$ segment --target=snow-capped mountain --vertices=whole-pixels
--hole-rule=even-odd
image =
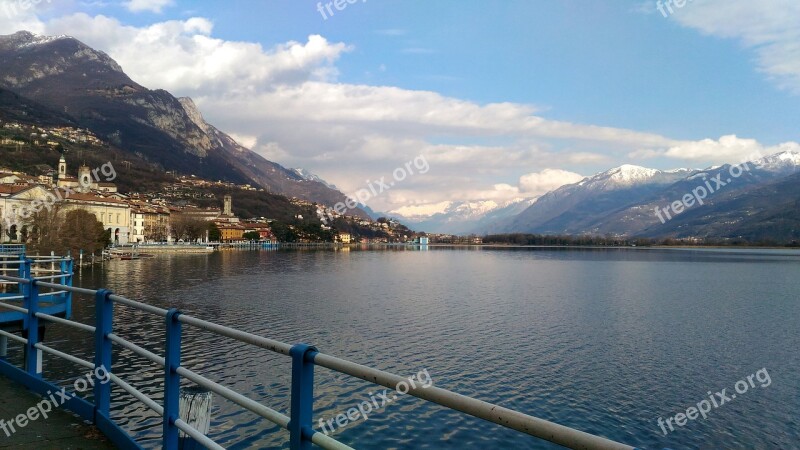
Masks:
[[[757,170],[767,171],[780,174],[785,173],[787,174],[796,172],[800,166],[800,148],[796,149],[792,149],[771,155],[765,157],[752,162],[751,165]]]
[[[326,186],[331,189],[338,190],[336,186],[328,182],[319,176],[306,169],[302,168],[294,168],[293,171],[303,179],[307,181],[317,182],[322,184]]]
[[[623,205],[640,201],[669,185],[694,173],[694,169],[678,169],[665,171],[633,165],[623,165],[586,178],[576,183],[563,186],[540,197],[525,210],[516,216],[490,223],[480,231],[487,232],[545,232],[555,234],[568,232],[575,224],[568,224],[563,222],[571,222],[576,219],[584,220],[597,215],[607,214],[610,209],[618,208]],[[575,212],[574,216],[567,215],[571,211]]]
[[[407,206],[389,212],[388,215],[399,219],[415,229],[433,233],[467,234],[476,231],[486,224],[518,214],[534,202],[536,198],[519,198],[507,201],[501,202],[492,200],[474,201],[447,201],[434,204]]]
[[[630,165],[624,165],[586,178],[577,183],[563,186],[542,196],[528,208],[518,215],[489,225],[481,231],[493,233],[517,232],[551,234],[608,234],[636,235],[646,232],[653,236],[659,233],[655,230],[663,225],[653,211],[657,207],[662,207],[682,198],[698,186],[707,186],[706,182],[718,178],[721,182],[718,191],[710,192],[704,203],[713,204],[717,194],[739,195],[800,172],[800,149],[791,148],[785,151],[743,164],[740,172],[729,164],[701,169],[678,169],[665,171]]]
[[[585,190],[589,189],[593,190],[610,191],[620,189],[625,189],[636,186],[647,185],[658,185],[669,184],[688,176],[696,170],[683,168],[665,171],[626,164],[595,175],[584,179],[575,184]]]

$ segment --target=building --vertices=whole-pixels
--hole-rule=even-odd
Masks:
[[[24,240],[28,233],[28,224],[33,214],[43,206],[42,200],[48,198],[49,192],[44,187],[36,185],[0,185],[0,243]]]
[[[167,242],[171,241],[170,216],[170,210],[164,207],[153,205],[143,202],[129,202],[131,206],[131,230],[130,243]]]
[[[263,223],[242,223],[245,233],[251,232],[255,232],[259,233],[259,240],[265,241],[274,239],[274,235],[270,228],[269,224]]]
[[[174,209],[174,212],[185,216],[189,218],[202,220],[209,221],[214,221],[220,218],[222,214],[221,210],[217,208],[200,208],[189,206],[179,209]]]
[[[337,240],[343,244],[347,244],[351,243],[352,239],[351,233],[341,232],[337,234]]]
[[[64,189],[69,189],[81,192],[97,191],[107,193],[117,193],[117,188],[115,184],[108,182],[99,183],[99,169],[92,170],[85,164],[79,167],[77,178],[67,175],[67,163],[63,153],[59,160],[57,174],[56,187]]]
[[[68,211],[72,209],[84,209],[95,215],[96,218],[102,223],[104,228],[110,232],[110,239],[113,244],[118,245],[124,245],[130,243],[131,225],[131,207],[127,202],[110,197],[104,197],[90,193],[76,193],[64,198],[64,210]]]
[[[216,225],[220,231],[220,241],[226,243],[242,241],[244,233],[246,232],[245,227],[239,224],[220,221],[218,222],[214,221]]]
[[[75,209],[82,209],[92,213],[110,234],[112,243],[123,245],[129,242],[131,214],[131,207],[125,202],[117,199],[103,197],[89,193],[70,193],[61,189],[49,190],[39,185],[0,185],[0,231],[2,235],[0,242],[7,242],[13,240],[25,240],[33,215],[45,208],[50,208],[57,204],[65,213]]]

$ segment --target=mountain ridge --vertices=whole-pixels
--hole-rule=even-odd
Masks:
[[[185,97],[180,99],[161,89],[150,90],[131,80],[111,57],[69,36],[49,37],[22,31],[9,35],[0,36],[0,87],[57,111],[63,110],[74,122],[124,150],[134,153],[169,170],[242,184],[250,183],[275,193],[332,206],[345,199],[344,194],[314,180],[306,180],[293,171],[266,159],[237,143],[231,137],[207,123],[193,101]],[[355,209],[353,214],[368,218],[365,212]]]
[[[711,204],[729,194],[743,198],[750,192],[800,172],[800,151],[790,149],[748,162],[733,170],[730,164],[702,169],[677,169],[665,171],[625,165],[605,171],[549,192],[539,198],[527,209],[516,216],[498,221],[479,231],[486,233],[578,234],[660,237],[678,235],[685,237],[693,235],[692,229],[701,225],[684,221],[695,214],[702,218],[703,211],[683,216],[681,222],[685,228],[678,233],[668,223],[660,225],[656,208],[664,208],[681,199],[699,186],[707,186],[705,182],[717,178],[723,183],[720,190],[710,192],[704,203]],[[718,229],[721,234],[727,236],[731,234]],[[701,236],[712,237],[701,232],[697,231]],[[730,174],[739,172],[739,177]],[[723,214],[715,209],[717,215]]]

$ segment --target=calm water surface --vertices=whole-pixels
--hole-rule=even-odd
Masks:
[[[800,448],[800,300],[800,253],[789,251],[662,250],[630,249],[583,250],[535,249],[431,249],[427,251],[401,250],[226,251],[207,255],[160,256],[151,260],[114,262],[83,271],[76,284],[88,287],[106,286],[120,294],[291,343],[308,341],[324,352],[406,376],[427,368],[434,385],[643,448],[724,448],[737,449]],[[561,448],[407,396],[379,412],[336,433],[337,438],[353,447],[370,449],[467,448]],[[185,327],[184,365],[288,415],[289,359]],[[288,433],[216,396],[211,436],[228,448],[287,448]],[[318,368],[315,419],[330,419],[367,399],[376,387]],[[760,383],[735,399],[665,436],[655,421],[678,414],[725,387],[730,396],[736,382],[766,367],[772,384],[762,388]],[[114,331],[159,353],[163,326],[157,318],[118,306]],[[158,448],[159,419],[115,388],[114,414],[133,433],[145,439],[148,447]],[[141,358],[122,351],[115,356],[115,373],[158,399],[162,372]],[[91,357],[92,337],[57,326],[48,330],[47,341],[55,347]],[[84,373],[82,369],[46,356],[45,371],[66,381]],[[75,301],[76,319],[92,322],[93,302],[85,298]]]

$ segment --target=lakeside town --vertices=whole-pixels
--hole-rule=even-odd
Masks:
[[[112,246],[143,244],[211,243],[230,244],[249,242],[276,244],[280,242],[305,243],[330,242],[344,244],[420,244],[435,243],[458,244],[481,244],[481,237],[417,233],[391,218],[372,219],[338,212],[333,208],[318,203],[296,198],[288,199],[292,205],[311,212],[320,223],[318,230],[310,231],[300,223],[304,218],[302,214],[295,215],[297,223],[282,223],[270,217],[239,217],[233,212],[237,194],[265,192],[261,188],[219,180],[215,181],[168,171],[171,181],[150,192],[122,192],[115,182],[129,165],[127,161],[117,162],[119,169],[110,161],[95,167],[82,163],[76,168],[63,149],[75,144],[90,151],[107,145],[88,130],[66,126],[50,127],[6,121],[0,129],[0,147],[8,149],[21,149],[26,146],[49,149],[58,159],[54,165],[38,164],[35,173],[13,170],[0,164],[0,243],[21,243],[34,244],[40,237],[38,221],[49,220],[50,216],[36,218],[42,212],[83,210],[93,215],[102,227],[105,243]],[[226,193],[220,197],[208,189],[223,189]]]

